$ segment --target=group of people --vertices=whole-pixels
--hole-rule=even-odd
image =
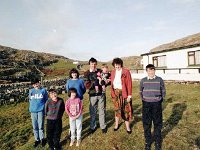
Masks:
[[[46,90],[40,86],[39,80],[35,79],[31,83],[33,87],[29,92],[30,109],[35,140],[34,147],[37,147],[41,143],[43,147],[45,145],[44,134],[44,118],[46,115],[47,121],[47,125],[46,129],[48,146],[51,150],[56,149],[61,149],[60,143],[59,145],[62,129],[62,117],[65,110],[69,118],[71,139],[70,146],[73,146],[76,137],[76,146],[79,146],[81,142],[81,136],[83,115],[83,96],[88,89],[89,97],[90,129],[91,134],[95,132],[97,128],[96,118],[98,110],[99,118],[99,123],[103,134],[107,134],[106,113],[106,86],[110,85],[111,95],[114,107],[115,117],[115,124],[113,130],[118,131],[120,119],[124,120],[127,134],[131,134],[132,132],[130,125],[133,116],[132,99],[132,80],[130,71],[123,67],[123,60],[119,58],[114,58],[112,64],[114,68],[110,73],[106,64],[103,64],[101,69],[97,69],[97,61],[94,57],[89,60],[89,69],[84,74],[83,79],[79,78],[79,73],[77,69],[72,69],[69,74],[70,79],[66,82],[66,89],[68,93],[68,98],[65,103],[63,99],[58,96],[55,89],[49,89],[49,98]],[[140,95],[143,103],[142,110],[142,118],[144,130],[145,144],[145,149],[150,150],[153,140],[151,132],[152,121],[154,126],[155,149],[160,150],[162,142],[161,130],[162,128],[162,102],[166,94],[163,79],[155,75],[155,69],[154,65],[150,64],[146,66],[147,76],[140,81]]]

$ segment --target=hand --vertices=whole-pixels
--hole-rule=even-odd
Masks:
[[[131,97],[128,97],[127,100],[128,104],[132,99]]]

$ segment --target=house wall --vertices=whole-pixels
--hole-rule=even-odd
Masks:
[[[166,55],[166,63],[167,67],[165,70],[161,69],[160,70],[158,69],[156,70],[156,74],[161,77],[165,80],[188,81],[200,81],[200,75],[199,66],[193,66],[195,67],[188,66],[188,52],[191,51],[195,51],[200,50],[200,46],[197,47],[184,49],[173,51],[166,52],[148,55],[144,55],[143,58],[143,69],[145,70],[136,71],[132,70],[131,73],[133,80],[136,80],[141,79],[146,76],[147,76],[145,69],[146,65],[149,64],[153,64],[153,60],[152,58],[156,56],[161,56]],[[180,69],[180,68],[184,68],[185,69]],[[191,69],[191,68],[195,68],[196,69]]]
[[[176,68],[187,68],[188,66],[188,53],[189,51],[193,51],[200,50],[200,46],[198,47],[184,49],[173,51],[165,52],[161,53],[153,54],[146,56],[148,55],[143,56],[143,64],[144,70],[146,65],[151,63],[152,64],[153,64],[153,60],[152,58],[156,56],[159,56],[166,55],[166,62],[167,68],[171,68],[169,69]]]

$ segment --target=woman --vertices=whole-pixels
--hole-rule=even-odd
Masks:
[[[77,69],[73,68],[69,73],[69,75],[70,79],[67,80],[66,87],[67,92],[68,92],[70,88],[75,88],[77,90],[78,98],[81,98],[79,99],[83,100],[83,96],[86,91],[86,89],[84,85],[84,81],[83,80],[79,78],[79,73]]]
[[[126,129],[128,134],[131,134],[130,123],[129,121],[132,119],[132,96],[132,80],[130,72],[128,69],[123,68],[123,61],[119,58],[114,58],[112,64],[114,68],[114,69],[111,73],[111,96],[113,100],[115,113],[115,124],[114,131],[117,131],[119,127],[119,119],[121,118],[125,121]]]

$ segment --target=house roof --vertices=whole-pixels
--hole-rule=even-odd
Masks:
[[[190,48],[198,46],[200,46],[200,31],[199,33],[188,36],[174,41],[173,42],[161,45],[152,49],[151,49],[149,53],[142,54],[141,56],[146,55],[158,53],[170,51],[178,50],[186,48]]]

